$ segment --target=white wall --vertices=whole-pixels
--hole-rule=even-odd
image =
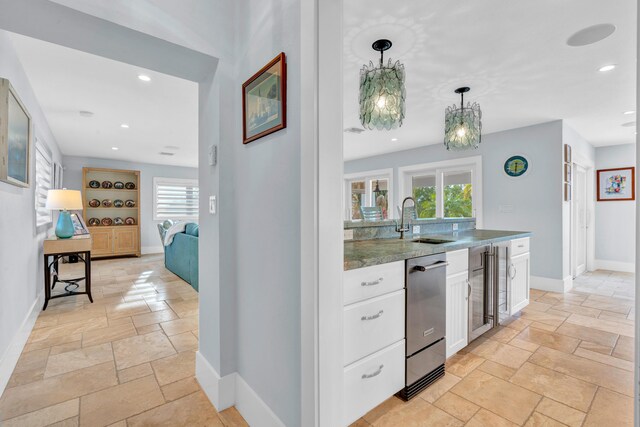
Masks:
[[[595,217],[595,250],[596,268],[610,269],[625,271],[634,271],[636,230],[635,223],[635,215],[636,201],[620,201],[618,202],[596,202]],[[636,148],[634,144],[599,147],[595,149],[595,161],[596,169],[608,169],[613,168],[635,166]]]
[[[198,168],[193,168],[151,164],[104,159],[69,156],[64,156],[63,160],[64,170],[64,186],[69,189],[82,190],[82,168],[87,167],[140,170],[140,209],[141,243],[142,253],[161,253],[163,249],[159,237],[156,224],[160,222],[153,219],[153,177],[198,179]]]
[[[43,269],[42,240],[51,227],[42,227],[37,231],[35,225],[34,190],[33,181],[30,188],[21,188],[0,182],[0,261],[0,394],[4,389],[29,332],[28,328],[23,330],[23,325],[32,309],[36,316],[41,310],[38,300],[43,291]],[[48,146],[55,162],[61,163],[61,155],[54,137],[50,130],[6,31],[0,31],[0,77],[9,79],[31,115],[36,137]],[[35,178],[35,150],[32,144],[31,155],[30,180]]]

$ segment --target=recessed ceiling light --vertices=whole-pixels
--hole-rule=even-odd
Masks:
[[[81,117],[89,118],[93,116],[94,114],[93,112],[85,110],[82,110],[78,112]]]
[[[636,121],[631,121],[629,122],[624,123],[620,126],[625,127],[634,127],[636,125]]]
[[[163,147],[166,149],[171,150],[179,150],[180,148],[179,146],[167,145]]]
[[[631,115],[635,113],[635,111],[631,110],[630,111],[626,111],[622,114],[627,115]]]
[[[614,64],[610,64],[603,66],[600,68],[599,69],[600,72],[607,72],[612,70],[616,68],[616,65]]]
[[[167,156],[171,156],[175,155],[175,153],[167,152],[159,152],[160,155]]]
[[[121,128],[128,129],[129,127],[130,126],[126,123],[124,123],[120,125]]]
[[[569,46],[576,47],[584,46],[596,43],[608,37],[615,32],[616,28],[614,24],[598,24],[583,29],[570,36],[566,42]]]
[[[391,141],[393,142],[398,141],[398,138],[392,138]]]
[[[111,147],[112,150],[116,151],[120,148],[117,147]]]
[[[147,82],[151,81],[151,78],[147,75],[143,74],[139,74],[138,77],[138,79],[142,81]]]

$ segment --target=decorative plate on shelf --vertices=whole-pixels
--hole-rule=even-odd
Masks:
[[[135,183],[131,182],[127,182],[125,185],[125,188],[131,190],[135,189],[136,187]]]
[[[97,218],[90,218],[88,222],[88,225],[91,226],[99,226],[100,224],[100,220]]]
[[[89,206],[93,208],[99,207],[101,203],[98,199],[91,199],[88,203]]]
[[[126,207],[131,208],[135,207],[135,201],[131,200],[126,200],[125,205]]]
[[[102,205],[107,208],[112,206],[112,201],[109,199],[105,199],[103,200],[102,201]]]
[[[124,183],[120,181],[117,181],[113,183],[115,189],[123,189],[125,188],[125,184]]]
[[[114,225],[122,225],[124,224],[124,220],[120,217],[115,217],[113,221]]]
[[[113,187],[113,185],[111,181],[103,181],[101,185],[102,185],[102,188],[107,189],[109,189]]]
[[[108,226],[112,225],[113,222],[111,218],[104,218],[101,220],[101,224],[104,226]]]
[[[128,225],[135,225],[136,222],[134,218],[132,217],[127,217],[125,220],[125,224]]]
[[[115,199],[113,203],[113,206],[117,208],[122,208],[124,206],[124,202],[121,200],[119,199]]]
[[[89,187],[92,188],[100,188],[100,182],[96,180],[91,180],[89,183]]]
[[[513,177],[519,177],[525,174],[529,168],[529,164],[528,160],[524,157],[520,155],[515,155],[508,158],[505,162],[504,167],[504,171],[508,176]]]

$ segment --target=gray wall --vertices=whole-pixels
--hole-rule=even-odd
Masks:
[[[635,219],[636,201],[621,201],[619,202],[596,202],[595,219],[595,230],[596,236],[595,257],[597,261],[610,261],[631,264],[635,262],[635,238],[636,234]],[[596,169],[604,169],[635,166],[636,144],[596,147]]]
[[[23,324],[43,289],[43,268],[42,241],[52,227],[35,228],[34,190],[33,181],[35,174],[35,151],[32,144],[30,159],[30,178],[33,182],[29,188],[21,188],[0,182],[0,256],[0,394],[4,387],[4,375],[9,375],[16,360],[11,357],[21,352],[19,333]],[[5,31],[0,31],[0,77],[8,78],[31,115],[36,137],[48,146],[55,162],[61,163],[61,154],[17,56],[10,39]],[[34,312],[39,313],[41,307],[37,306]]]
[[[63,160],[64,170],[63,180],[65,188],[82,190],[82,168],[87,167],[140,170],[140,207],[141,245],[143,253],[156,253],[162,251],[162,245],[159,238],[156,224],[160,222],[153,219],[153,177],[198,179],[198,168],[193,168],[141,163],[95,158],[64,156]]]
[[[478,151],[458,152],[449,152],[440,144],[345,162],[345,174],[387,168],[394,168],[394,192],[397,205],[400,198],[398,168],[404,166],[481,155],[483,172],[483,228],[494,229],[532,231],[533,235],[531,241],[532,275],[556,279],[563,279],[562,226],[562,147],[563,121],[554,121],[537,125],[484,135]],[[530,160],[530,169],[522,178],[510,178],[503,173],[503,162],[513,154],[522,154]],[[513,211],[508,213],[500,212],[500,205],[513,205]]]

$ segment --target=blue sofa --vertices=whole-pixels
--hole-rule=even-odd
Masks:
[[[198,249],[199,229],[198,224],[192,223],[188,223],[184,232],[175,234],[172,243],[168,246],[164,246],[165,260],[165,267],[177,275],[188,283],[198,292]],[[162,237],[163,235],[163,230],[159,230]],[[158,227],[160,229],[164,227],[159,224]]]

